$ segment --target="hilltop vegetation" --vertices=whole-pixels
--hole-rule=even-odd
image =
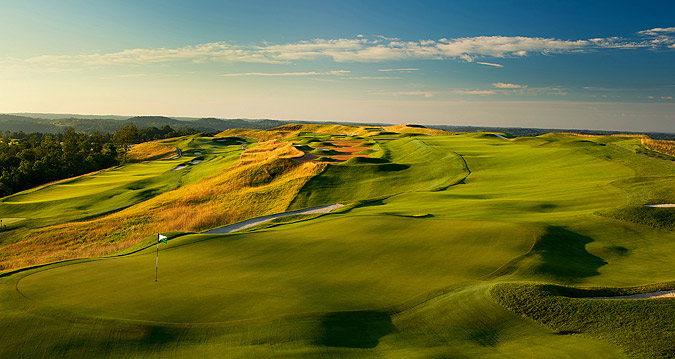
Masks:
[[[99,118],[92,116],[76,116],[72,115],[54,116],[38,114],[30,114],[36,117],[0,114],[0,132],[19,132],[32,133],[36,132],[53,134],[61,132],[67,128],[72,128],[79,132],[84,132],[90,134],[94,132],[107,133],[112,133],[132,123],[142,129],[155,127],[160,129],[168,126],[179,131],[189,130],[195,132],[216,133],[227,129],[236,128],[269,129],[280,125],[286,122],[271,120],[263,120],[221,119],[209,118],[182,120],[160,116],[139,116],[126,118],[118,116]]]
[[[391,127],[289,124],[266,130],[227,130],[214,137],[194,135],[130,147],[129,157],[152,159],[7,196],[0,203],[0,217],[12,220],[0,240],[0,338],[0,357],[107,357],[112,358],[219,357],[368,358],[558,358],[562,357],[639,358],[672,357],[675,350],[673,299],[635,300],[590,299],[590,297],[675,289],[675,232],[669,225],[675,208],[650,208],[644,204],[675,203],[675,162],[665,157],[649,156],[640,136],[583,136],[566,133],[508,139],[491,133],[449,133],[413,125]],[[285,217],[232,234],[199,234],[204,230],[262,215],[332,203],[346,205],[328,214]],[[170,236],[168,244],[160,244],[159,281],[154,283],[157,232]],[[307,158],[312,153],[335,161],[329,163]],[[183,157],[166,158],[173,148],[181,150]],[[348,151],[356,143],[363,153]],[[64,259],[72,260],[27,268]]]
[[[59,136],[41,135],[35,134],[16,139],[5,135],[0,140],[0,196],[6,196],[45,183],[65,178],[72,177],[109,167],[118,164],[118,154],[110,136],[96,133],[89,136],[69,129]]]

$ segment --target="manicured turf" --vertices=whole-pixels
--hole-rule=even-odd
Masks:
[[[183,150],[183,158],[131,164],[44,186],[0,199],[0,218],[9,217],[27,218],[21,224],[25,226],[37,227],[79,219],[88,218],[124,208],[184,184],[194,183],[200,179],[234,163],[238,157],[240,145],[229,146],[213,141],[209,138],[191,137],[164,142]],[[195,150],[204,152],[205,161],[195,166],[188,165],[184,170],[172,171],[176,166],[189,163],[193,158],[200,157],[194,155]]]
[[[154,283],[155,248],[150,237],[146,248],[123,256],[60,263],[0,276],[0,357],[139,357],[450,358],[573,358],[668,357],[675,354],[672,298],[652,302],[579,299],[585,294],[612,291],[604,287],[631,287],[669,282],[655,287],[638,287],[634,291],[675,286],[675,233],[653,223],[619,219],[611,211],[663,200],[673,204],[674,163],[634,152],[641,140],[634,138],[555,135],[510,140],[480,134],[406,137],[388,134],[376,142],[377,158],[357,159],[330,166],[306,183],[292,204],[292,209],[335,203],[348,204],[339,213],[228,235],[184,235],[160,245],[159,282]],[[313,135],[307,131],[301,137],[309,144]],[[194,149],[209,150],[202,144],[188,144]],[[601,287],[590,293],[578,287]],[[324,133],[314,138],[323,141],[330,139]]]

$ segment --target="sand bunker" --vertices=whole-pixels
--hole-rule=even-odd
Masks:
[[[286,216],[300,214],[315,214],[326,213],[343,206],[343,204],[334,204],[332,205],[328,205],[309,208],[301,210],[282,213],[266,216],[259,217],[247,220],[234,224],[202,232],[202,234],[224,234],[237,231],[270,221],[274,219]]]
[[[650,207],[662,208],[669,207],[675,207],[675,204],[647,204],[643,206]]]
[[[180,170],[186,167],[186,165],[181,165],[177,166],[173,169],[171,170],[175,171]]]
[[[193,155],[201,155],[202,153],[198,151],[193,153],[195,154]]]
[[[587,299],[645,299],[668,298],[675,298],[675,290],[671,290],[669,291],[663,291],[648,293],[643,293],[632,295],[622,296],[600,297],[591,297]]]
[[[190,162],[192,164],[196,164],[202,162],[202,160],[200,159],[195,159]]]
[[[318,148],[318,150],[325,151],[334,150],[342,153],[335,155],[326,154],[320,157],[327,157],[337,160],[336,162],[343,162],[354,157],[369,157],[369,154],[356,154],[359,152],[366,150],[371,150],[371,147],[367,146],[360,146],[365,143],[365,141],[353,140],[339,140],[335,141],[326,141],[336,147],[332,148]],[[303,151],[305,155],[294,159],[302,163],[314,160],[320,156]]]

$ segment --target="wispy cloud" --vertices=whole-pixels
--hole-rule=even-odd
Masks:
[[[428,98],[430,98],[434,96],[434,92],[426,91],[396,91],[392,92],[388,91],[378,91],[372,93],[378,95],[399,96],[420,96]]]
[[[453,90],[452,92],[456,94],[473,95],[492,95],[496,94],[496,91],[492,90]]]
[[[664,47],[671,48],[675,48],[675,27],[668,27],[666,28],[656,28],[640,31],[637,33],[645,37],[645,41],[653,48],[659,48]]]
[[[499,83],[494,83],[492,84],[493,86],[494,87],[502,89],[518,89],[525,88],[528,86],[526,85],[521,85],[517,84],[505,83],[497,82]]]
[[[500,68],[505,67],[502,65],[497,63],[483,62],[475,62],[478,64],[488,66],[496,67]]]
[[[316,39],[283,44],[272,44],[240,45],[222,41],[175,48],[145,48],[129,49],[117,52],[67,55],[45,55],[22,59],[6,57],[0,59],[0,66],[6,69],[13,67],[39,69],[75,68],[122,65],[148,65],[173,62],[214,63],[220,62],[271,63],[288,63],[320,59],[328,59],[338,62],[380,62],[400,60],[430,60],[453,59],[481,64],[487,66],[502,67],[501,64],[477,60],[488,58],[522,57],[534,54],[551,54],[596,51],[604,49],[636,49],[640,48],[663,49],[675,48],[675,27],[646,29],[637,33],[639,38],[632,40],[616,37],[569,40],[551,38],[516,36],[489,36],[431,39],[408,41],[383,36],[329,39]],[[418,71],[417,68],[389,68],[378,70],[385,72],[401,72]]]
[[[652,36],[656,36],[666,34],[675,34],[675,27],[669,27],[667,28],[655,28],[647,30],[640,31],[637,33],[641,35]]]
[[[333,75],[345,75],[351,72],[348,70],[333,70],[335,71],[321,72],[293,72],[273,73],[259,72],[237,73],[221,74],[217,76],[229,77],[250,76],[278,76],[282,77],[289,76],[310,76]]]
[[[384,80],[399,79],[402,77],[392,76],[362,76],[358,77],[345,77],[342,79],[359,80]]]
[[[420,69],[418,68],[401,68],[397,69],[379,69],[376,71],[385,72],[408,72],[417,71]]]

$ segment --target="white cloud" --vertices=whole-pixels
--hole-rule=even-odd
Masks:
[[[292,72],[274,73],[256,72],[242,73],[238,73],[222,74],[217,76],[231,77],[246,76],[307,76],[330,75],[345,75],[351,72],[347,70],[333,70],[335,71],[323,72]]]
[[[493,90],[453,90],[452,92],[457,94],[476,95],[492,95],[497,93]]]
[[[493,83],[492,85],[497,88],[506,89],[519,89],[527,87],[527,85],[512,84],[508,83],[504,83],[498,82],[500,83]]]
[[[401,68],[397,69],[379,69],[376,71],[385,72],[408,72],[417,71],[420,69],[418,68]]]
[[[447,39],[408,41],[381,36],[368,37],[357,34],[356,38],[317,39],[281,44],[240,45],[222,41],[174,48],[146,48],[128,49],[116,52],[66,55],[44,55],[23,59],[7,57],[0,59],[0,64],[6,72],[13,68],[41,71],[46,68],[80,68],[121,65],[148,65],[173,62],[214,63],[220,62],[273,63],[286,63],[319,59],[330,59],[336,62],[381,62],[399,60],[429,60],[456,59],[488,66],[503,67],[496,63],[476,60],[488,58],[522,57],[534,54],[550,54],[595,51],[602,49],[632,49],[643,48],[664,49],[675,48],[675,27],[649,29],[638,32],[640,39],[633,41],[615,37],[568,40],[551,38],[516,36],[482,36]],[[383,71],[418,71],[412,68],[399,69],[383,69]]]
[[[655,28],[647,30],[639,31],[638,34],[643,36],[647,39],[643,42],[645,42],[653,48],[659,48],[664,47],[673,49],[675,46],[675,27],[670,27],[666,28]]]
[[[429,91],[401,91],[391,92],[381,91],[379,92],[374,92],[374,94],[379,95],[401,96],[420,96],[424,97],[429,98],[434,96],[434,93]]]
[[[502,65],[497,63],[483,62],[477,62],[475,63],[480,64],[482,65],[496,67],[500,68],[505,67]]]
[[[638,34],[648,36],[654,36],[671,33],[675,33],[675,27],[670,27],[666,28],[655,28],[647,30],[639,31]]]
[[[385,80],[396,79],[400,79],[400,77],[394,76],[362,76],[360,77],[346,77],[343,79],[358,80]]]

